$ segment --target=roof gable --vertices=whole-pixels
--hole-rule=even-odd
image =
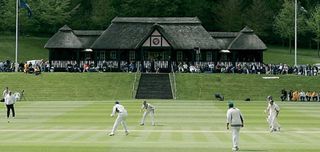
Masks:
[[[228,49],[247,50],[266,50],[267,48],[263,41],[255,34],[254,35],[254,31],[248,27],[245,27],[244,29],[240,31],[239,35],[229,44]]]
[[[59,31],[50,38],[45,45],[45,48],[51,49],[54,48],[64,48],[68,49],[71,48],[75,49],[79,49],[83,48],[83,46],[81,42],[78,37],[74,34],[71,28],[66,25],[59,29]]]
[[[202,49],[220,49],[220,46],[218,44],[203,27],[200,23],[202,22],[197,18],[183,18],[165,18],[167,17],[162,18],[124,17],[116,17],[112,22],[112,23],[95,42],[92,46],[92,49],[136,49],[142,46],[145,41],[151,33],[156,27],[159,31],[171,46],[174,49],[194,49],[195,47],[199,47]]]

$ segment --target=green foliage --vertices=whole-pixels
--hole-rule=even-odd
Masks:
[[[1,31],[10,32],[14,32],[15,30],[15,1],[11,0],[0,0],[0,33]]]
[[[216,21],[220,28],[224,31],[237,31],[241,30],[244,26],[243,16],[242,9],[243,11],[242,5],[243,1],[241,0],[224,0],[226,1],[222,1],[220,5],[217,5],[215,13],[216,15]]]
[[[54,33],[62,26],[67,23],[70,19],[72,10],[69,10],[70,4],[70,0],[34,0],[29,2],[30,7],[32,7],[33,15],[31,19],[30,19],[25,15],[22,16],[20,13],[22,29],[20,30],[23,32],[31,32],[50,33]]]
[[[295,11],[294,2],[290,0],[285,0],[282,8],[279,13],[276,17],[274,23],[274,27],[275,31],[281,38],[289,40],[289,48],[291,54],[291,42],[294,37],[295,17]],[[298,6],[297,17],[297,21],[298,33],[303,34],[306,32],[306,26],[305,21],[306,19],[304,13],[306,13],[301,10],[302,6]]]
[[[273,19],[272,17],[273,13],[271,9],[268,6],[266,1],[257,0],[253,0],[251,5],[250,6],[246,8],[244,16],[245,19],[246,17],[246,20],[244,20],[245,24],[246,25],[253,29],[257,35],[267,37],[265,36],[269,36],[270,32],[268,29],[272,28],[272,23]]]

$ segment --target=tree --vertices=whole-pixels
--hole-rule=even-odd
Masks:
[[[293,1],[289,0],[285,0],[284,4],[283,2],[283,7],[280,11],[278,15],[276,17],[274,23],[274,27],[275,33],[279,35],[280,37],[284,39],[288,39],[289,45],[289,52],[291,55],[292,51],[292,40],[294,37],[294,13],[295,15],[294,9],[294,5]],[[297,22],[298,24],[298,32],[299,34],[303,34],[306,30],[305,17],[304,12],[299,9],[298,10]],[[301,6],[297,7],[300,8],[301,8]]]
[[[272,33],[269,33],[268,29],[272,29],[273,14],[271,9],[268,6],[266,2],[267,1],[259,0],[253,0],[251,5],[245,10],[244,18],[246,18],[246,20],[244,20],[245,24],[254,30],[256,34],[260,35],[261,36],[267,36]]]
[[[0,32],[14,32],[15,30],[15,1],[9,0],[0,0]]]
[[[316,37],[315,39],[317,43],[317,46],[318,56],[320,56],[319,50],[320,36],[320,5],[317,5],[314,10],[311,14],[310,18],[307,20],[307,24],[311,31],[312,32],[314,33]]]
[[[29,1],[29,4],[33,12],[33,14],[31,18],[29,18],[25,15],[21,15],[23,13],[20,13],[21,30],[23,32],[32,33],[36,33],[49,34],[57,32],[57,30],[65,24],[66,24],[70,21],[71,13],[77,8],[71,9],[70,8],[70,0],[32,0],[34,1]],[[26,10],[21,10],[24,11]]]
[[[215,9],[216,18],[216,22],[221,29],[221,30],[226,31],[237,31],[243,28],[244,24],[243,23],[242,15],[243,17],[242,10],[242,0],[225,0],[221,2],[223,3],[218,3],[218,4]]]

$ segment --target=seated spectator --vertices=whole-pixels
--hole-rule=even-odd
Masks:
[[[181,62],[180,62],[178,66],[178,72],[184,72],[184,68]]]
[[[312,92],[311,91],[307,91],[306,94],[306,100],[309,101],[311,100],[312,96]]]
[[[184,71],[188,71],[188,67],[187,63],[184,63],[183,66]]]
[[[285,101],[287,97],[287,91],[284,89],[282,89],[281,92],[281,98],[280,96],[281,100],[281,101]]]
[[[318,98],[319,94],[315,91],[314,90],[311,94],[313,102],[314,101],[318,101]]]
[[[40,67],[41,66],[37,65],[34,70],[34,74],[36,75],[40,75],[41,73]]]
[[[189,68],[191,73],[197,72],[196,71],[196,69],[194,65],[190,65],[190,67]]]
[[[298,101],[300,97],[299,96],[299,91],[295,90],[297,91],[293,91],[293,94],[292,101]]]
[[[90,67],[88,63],[85,63],[83,66],[83,72],[89,72],[89,69]]]
[[[302,89],[299,94],[300,98],[300,101],[305,101],[306,99],[306,94]]]
[[[24,67],[24,71],[25,73],[29,73],[29,64],[26,63],[28,62],[25,62]]]

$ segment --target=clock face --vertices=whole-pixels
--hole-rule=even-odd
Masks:
[[[159,45],[160,41],[159,38],[153,38],[152,43],[155,45]]]

